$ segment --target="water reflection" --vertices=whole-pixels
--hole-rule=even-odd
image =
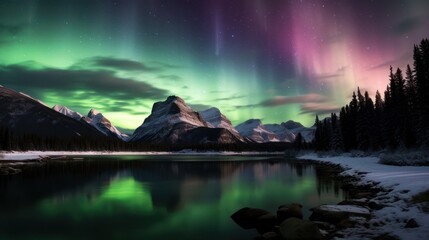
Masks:
[[[125,239],[250,239],[255,233],[251,231],[243,231],[230,220],[229,216],[238,209],[245,206],[264,208],[274,212],[278,205],[289,202],[300,202],[307,209],[321,203],[335,203],[341,201],[344,197],[337,184],[329,178],[325,178],[315,166],[276,158],[246,157],[212,157],[205,159],[196,156],[183,158],[169,157],[146,157],[139,160],[134,158],[94,158],[79,162],[51,163],[45,166],[25,170],[22,174],[0,178],[0,239],[50,239],[92,239],[96,238]]]

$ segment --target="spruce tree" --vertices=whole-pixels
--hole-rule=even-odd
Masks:
[[[385,122],[384,117],[384,102],[381,96],[379,91],[377,90],[375,98],[374,114],[374,118],[373,127],[374,125],[373,132],[373,144],[372,148],[375,150],[377,149],[384,148],[385,146],[383,142],[383,138]]]
[[[417,100],[417,105],[416,103],[418,117],[417,138],[420,145],[426,148],[429,148],[429,83],[429,39],[423,39],[419,46],[414,46],[414,67],[416,84]]]

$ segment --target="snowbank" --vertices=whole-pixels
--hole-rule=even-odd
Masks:
[[[380,210],[373,212],[374,218],[369,222],[371,231],[376,235],[387,233],[398,236],[402,239],[427,239],[429,236],[429,213],[424,213],[418,206],[411,204],[411,200],[412,196],[429,189],[429,166],[420,167],[412,166],[397,166],[383,165],[379,163],[379,158],[373,157],[348,157],[344,156],[326,157],[320,157],[315,154],[307,154],[299,157],[301,159],[306,159],[339,164],[348,169],[342,174],[347,175],[355,175],[364,172],[365,174],[361,175],[362,179],[362,183],[372,183],[377,182],[380,186],[391,190],[389,194],[381,193],[373,200],[378,202],[387,206]],[[349,229],[345,230],[347,239],[363,239],[361,234],[359,237],[359,231],[363,234],[370,229]],[[421,227],[418,228],[404,228],[407,221],[413,217]],[[347,237],[347,231],[355,231],[350,233]]]
[[[380,154],[380,163],[389,165],[408,166],[429,166],[429,151],[425,151],[419,150],[421,151],[400,152],[394,153],[386,153]]]

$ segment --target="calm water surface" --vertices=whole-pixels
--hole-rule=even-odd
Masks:
[[[223,156],[121,156],[117,157],[87,157],[82,161],[49,163],[44,166],[27,168],[22,174],[0,177],[0,239],[137,239],[250,239],[258,234],[253,230],[243,230],[230,219],[231,214],[245,206],[262,208],[275,212],[278,205],[291,202],[297,202],[303,204],[305,217],[310,216],[308,209],[322,203],[337,203],[345,198],[345,194],[339,188],[339,183],[335,182],[315,165],[299,163],[279,157]]]

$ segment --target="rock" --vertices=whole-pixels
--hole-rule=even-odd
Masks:
[[[379,210],[385,207],[384,206],[384,205],[378,203],[374,201],[370,201],[368,204],[368,207],[374,210]]]
[[[349,216],[356,216],[368,218],[370,217],[370,212],[368,208],[360,206],[350,205],[322,205],[315,208],[311,209],[312,213],[309,220],[315,221],[319,221],[328,222],[333,224],[337,224],[343,220],[348,219]]]
[[[340,202],[336,205],[352,205],[363,206],[367,206],[367,203],[365,201],[351,200],[344,200]]]
[[[277,217],[280,223],[287,219],[293,217],[301,219],[303,219],[302,209],[302,205],[300,204],[293,203],[288,205],[280,205],[277,211]]]
[[[359,191],[355,193],[354,197],[357,198],[371,198],[374,194],[370,191]]]
[[[308,220],[304,220],[297,218],[293,218],[293,217],[287,219],[281,223],[279,230],[280,235],[282,239],[289,240],[313,239],[312,240],[322,239],[322,236],[316,224]]]
[[[348,218],[346,219],[344,219],[337,223],[336,226],[338,229],[342,229],[354,227],[356,224],[356,222],[351,220]]]
[[[234,213],[231,217],[234,221],[236,223],[241,227],[245,229],[249,229],[256,228],[257,226],[258,220],[260,217],[269,213],[268,211],[262,209],[245,207],[241,209]]]
[[[325,222],[317,221],[313,221],[313,223],[315,223],[318,227],[320,229],[328,231],[332,231],[335,230],[335,226],[329,223]]]
[[[414,220],[416,219],[412,218],[409,220],[408,221],[405,226],[405,228],[418,228],[419,226],[419,224]]]
[[[277,216],[271,213],[268,213],[258,218],[257,221],[256,226],[258,233],[262,234],[273,231],[278,222]]]
[[[260,239],[263,240],[261,239],[266,240],[280,240],[282,239],[280,235],[278,233],[274,232],[266,232],[268,233],[264,233],[261,237]]]

